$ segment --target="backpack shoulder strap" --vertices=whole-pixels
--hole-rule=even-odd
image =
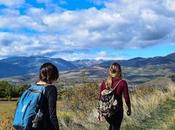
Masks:
[[[36,93],[40,93],[41,95],[40,99],[38,103],[38,106],[41,110],[42,105],[43,105],[45,93],[46,89],[45,88],[46,86],[38,84],[31,84],[31,86],[28,90]],[[34,86],[34,88],[31,87]]]
[[[122,80],[123,79],[119,80],[115,86],[112,91],[114,91],[120,83]]]

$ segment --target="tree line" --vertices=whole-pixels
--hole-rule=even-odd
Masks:
[[[11,84],[7,81],[0,81],[0,98],[7,98],[9,100],[12,98],[16,98],[20,96],[24,91],[26,89],[27,85],[15,85]]]

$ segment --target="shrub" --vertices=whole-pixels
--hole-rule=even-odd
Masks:
[[[7,98],[9,100],[13,97],[19,97],[23,92],[26,88],[27,86],[26,85],[16,86],[15,86],[11,84],[7,81],[0,81],[0,98]]]

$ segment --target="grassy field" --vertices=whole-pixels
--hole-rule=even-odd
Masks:
[[[122,130],[175,130],[175,86],[170,86],[165,89],[151,88],[138,88],[133,91],[130,95],[132,104],[132,115],[129,117],[124,114],[124,119],[122,123]],[[59,118],[59,123],[61,127],[61,130],[103,130],[107,129],[108,125],[104,119],[102,122],[98,122],[96,118],[97,115],[96,106],[97,101],[95,96],[96,92],[91,93],[93,88],[95,91],[97,86],[91,86],[87,85],[90,87],[85,86],[77,87],[77,90],[64,90],[62,98],[57,102],[58,109],[57,107],[57,114]],[[2,101],[4,102],[0,102],[0,130],[13,130],[11,122],[15,108],[16,102],[10,102],[6,101],[6,102]],[[86,93],[83,93],[84,89]]]
[[[12,125],[12,119],[16,104],[16,103],[15,101],[11,102],[13,101],[0,101],[0,130],[13,130]]]

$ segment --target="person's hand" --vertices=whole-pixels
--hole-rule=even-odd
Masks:
[[[102,120],[99,118],[101,118],[99,114],[98,117],[98,121]]]
[[[131,114],[131,109],[128,109],[127,111],[127,115],[130,116]]]
[[[98,116],[98,121],[102,121],[102,117],[99,113]]]

